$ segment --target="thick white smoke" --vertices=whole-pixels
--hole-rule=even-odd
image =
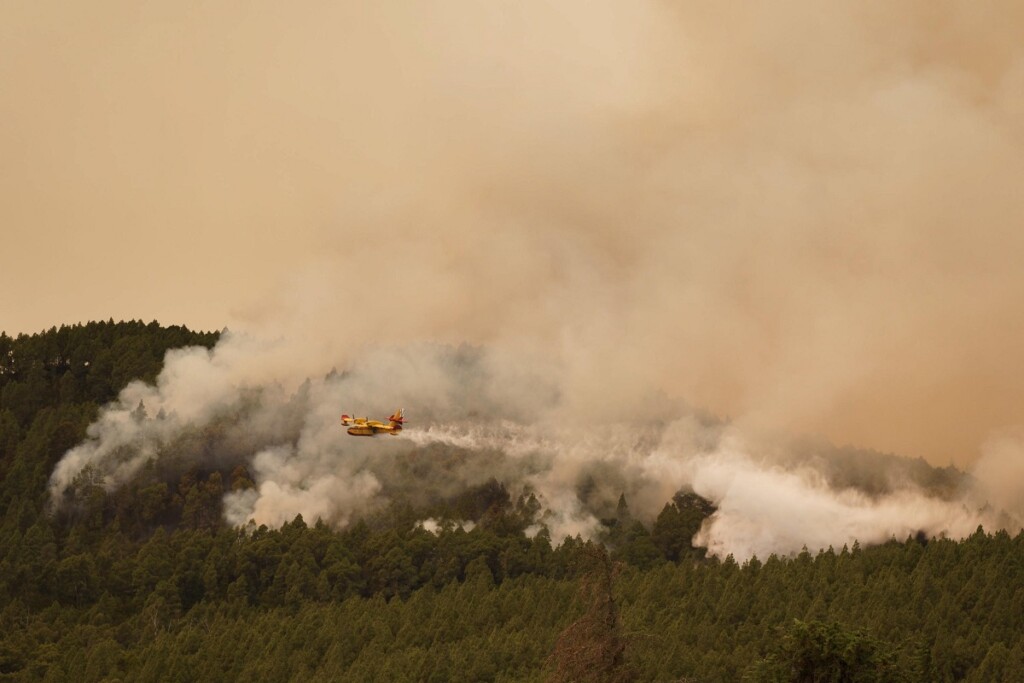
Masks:
[[[946,500],[912,486],[874,495],[854,488],[836,489],[816,470],[809,468],[786,469],[766,463],[758,463],[742,451],[727,447],[718,453],[701,455],[692,465],[691,487],[700,495],[715,502],[718,508],[694,540],[695,545],[706,546],[711,554],[721,556],[731,554],[741,561],[755,555],[763,558],[772,553],[784,555],[798,552],[804,547],[814,551],[831,546],[837,548],[857,541],[863,545],[880,543],[893,538],[901,541],[920,532],[933,536],[961,538],[973,532],[980,523],[990,528],[998,517],[983,512],[965,499]]]
[[[802,454],[778,437],[749,437],[738,426],[699,416],[680,405],[653,400],[648,417],[589,421],[561,405],[558,368],[531,358],[481,348],[423,344],[374,350],[354,359],[347,369],[297,383],[268,371],[282,342],[260,343],[248,336],[227,334],[213,350],[194,348],[169,352],[155,386],[132,382],[89,429],[89,439],[66,454],[51,476],[51,492],[57,505],[82,471],[109,488],[120,486],[148,466],[173,475],[193,466],[210,469],[245,463],[256,488],[228,493],[223,502],[229,523],[280,525],[299,514],[343,527],[357,517],[375,512],[395,496],[445,498],[497,477],[512,493],[534,492],[544,509],[541,521],[557,541],[568,535],[596,536],[601,519],[624,493],[634,515],[649,522],[680,490],[692,490],[718,507],[694,540],[713,554],[738,558],[887,540],[923,531],[930,535],[964,536],[979,525],[1016,524],[1022,507],[999,467],[1019,460],[1019,441],[996,441],[980,465],[977,484],[954,495],[925,490],[920,483],[892,476],[880,486],[861,486],[827,448]],[[399,437],[349,437],[337,418],[343,412],[382,417],[402,405],[410,423]]]

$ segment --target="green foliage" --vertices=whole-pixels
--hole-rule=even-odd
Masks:
[[[692,493],[681,492],[675,496],[672,502],[666,504],[654,524],[651,536],[653,541],[667,560],[676,562],[685,558],[702,559],[705,554],[704,548],[694,548],[691,542],[704,520],[714,512],[714,508],[708,502]]]
[[[795,620],[785,632],[771,654],[753,666],[745,680],[761,683],[896,683],[910,680],[909,675],[900,670],[893,649],[884,645],[863,631],[847,631],[836,623],[806,622]]]
[[[146,324],[137,321],[116,323],[109,321],[59,327],[36,335],[19,335],[15,339],[0,333],[0,411],[10,410],[22,427],[26,427],[41,408],[59,403],[89,403],[101,405],[113,399],[121,388],[134,378],[152,383],[161,368],[164,354],[169,349],[196,345],[212,347],[219,336],[215,333],[195,333],[181,326],[162,327],[156,322]]]

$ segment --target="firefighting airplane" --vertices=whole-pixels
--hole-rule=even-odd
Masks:
[[[373,436],[384,433],[395,436],[401,431],[404,420],[403,412],[401,408],[388,418],[388,423],[372,420],[365,418],[352,417],[346,414],[341,415],[341,425],[349,427],[347,434],[355,436]]]

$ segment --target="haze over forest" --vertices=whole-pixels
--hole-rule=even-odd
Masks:
[[[478,680],[556,680],[588,615],[588,584],[600,601],[622,593],[625,623],[674,640],[625,645],[614,614],[603,640],[618,656],[581,658],[611,679],[782,680],[788,644],[805,637],[823,652],[867,653],[854,667],[888,681],[1016,680],[1024,669],[1023,607],[1016,558],[1024,539],[1024,229],[1024,7],[1005,0],[987,5],[787,1],[741,8],[661,1],[375,3],[314,0],[305,3],[13,2],[0,5],[0,220],[5,258],[0,286],[0,675],[42,680],[280,678],[447,680],[470,652]],[[326,636],[234,658],[190,640],[194,622],[241,643],[257,623],[292,624]],[[355,439],[337,421],[342,412],[381,419],[402,406],[408,421],[400,436]],[[524,629],[492,623],[502,604],[539,606]],[[491,613],[427,625],[416,613],[457,615],[462,604]]]

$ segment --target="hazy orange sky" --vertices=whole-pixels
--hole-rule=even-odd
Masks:
[[[0,277],[0,328],[12,334],[94,319],[151,319],[203,329],[270,328],[343,346],[434,339],[547,349],[573,368],[574,393],[616,410],[655,389],[742,419],[948,463],[968,463],[991,436],[1020,423],[1024,398],[1024,197],[1024,4],[773,2],[738,6],[691,2],[432,3],[322,2],[13,2],[0,3],[0,209],[4,254]]]

